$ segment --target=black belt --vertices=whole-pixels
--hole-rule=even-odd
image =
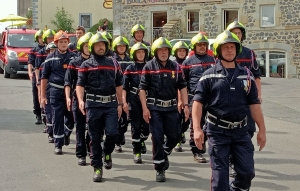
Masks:
[[[137,95],[139,94],[139,89],[135,87],[133,87],[130,89],[130,93]],[[146,92],[146,97],[148,95],[148,91],[144,91]]]
[[[91,101],[103,103],[108,103],[116,101],[116,95],[102,96],[103,95],[90,94],[86,94],[86,101]]]
[[[152,98],[147,98],[147,104],[148,104],[154,105],[162,107],[167,107],[176,106],[177,104],[177,100],[175,99],[168,100],[164,100]]]
[[[206,120],[207,122],[222,128],[226,129],[230,129],[241,128],[247,125],[247,115],[243,120],[236,122],[231,122],[223,119],[217,118],[217,117],[213,115],[208,112],[207,112],[206,116]]]
[[[139,93],[139,89],[135,87],[132,87],[130,90],[130,92],[134,94],[138,94]]]

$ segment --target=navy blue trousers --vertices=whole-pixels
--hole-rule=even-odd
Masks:
[[[72,108],[74,119],[74,120],[76,127],[76,156],[79,158],[86,157],[87,155],[87,147],[89,147],[90,138],[88,134],[86,134],[86,116],[82,114],[82,113],[78,107],[77,101],[75,100],[73,100]]]
[[[116,143],[116,139],[118,134],[118,117],[117,108],[113,107],[114,108],[104,107],[96,107],[94,108],[87,108],[86,111],[88,127],[88,131],[91,139],[90,145],[91,155],[90,154],[91,160],[91,165],[95,168],[100,168],[103,166],[102,155],[102,151],[106,154],[111,154],[113,151]],[[102,149],[101,142],[101,138],[104,130],[106,137],[104,143],[104,148]]]
[[[52,111],[52,115],[53,133],[55,147],[62,147],[64,144],[64,137],[66,136],[70,136],[71,132],[74,127],[74,121],[73,117],[72,112],[67,110],[65,97],[64,93],[64,89],[52,88],[51,86],[50,91],[50,102]]]
[[[144,121],[143,116],[142,106],[140,102],[138,101],[130,101],[130,107],[131,109],[129,110],[131,118],[131,132],[132,138],[133,152],[134,154],[141,153],[141,143],[147,140],[147,139],[149,135],[149,124]]]
[[[254,168],[254,147],[250,138],[247,127],[242,128],[230,129],[225,129],[206,123],[205,128],[206,133],[208,138],[209,152],[212,171],[211,188],[212,191],[237,191],[246,190],[250,189],[251,182],[255,175]],[[233,155],[232,156],[232,160],[234,164],[234,168],[237,173],[234,180],[230,186],[229,181],[229,154]]]
[[[33,104],[33,113],[37,116],[41,116],[41,109],[38,97],[38,90],[36,84],[36,79],[35,74],[33,71],[32,84],[32,88]]]
[[[118,135],[116,144],[119,145],[123,145],[126,143],[124,142],[123,141],[124,138],[126,131],[127,133],[128,127],[129,122],[127,114],[123,111],[122,110],[122,114],[120,119],[118,123],[119,128],[118,129]]]
[[[153,161],[155,170],[160,170],[164,169],[165,165],[165,159],[164,161],[165,155],[171,154],[172,150],[180,140],[181,134],[181,130],[179,124],[178,126],[179,120],[178,111],[162,111],[150,110],[150,113],[151,117],[149,127],[150,127],[150,131],[152,135],[152,143]],[[164,136],[166,136],[166,142],[164,142]]]
[[[49,136],[53,136],[53,130],[52,115],[52,111],[50,101],[50,90],[51,89],[47,88],[46,93],[47,101],[48,99],[48,104],[46,104],[44,109],[45,111],[46,116],[46,120],[47,132]]]

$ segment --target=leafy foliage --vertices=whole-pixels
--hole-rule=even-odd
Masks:
[[[51,24],[52,24],[57,28],[53,30],[59,31],[57,30],[62,30],[70,32],[70,33],[75,31],[72,27],[73,23],[75,22],[71,15],[62,7],[60,10],[57,6],[56,11],[56,12],[54,16],[54,19],[51,19]]]
[[[29,26],[31,29],[32,27],[32,23],[33,25],[32,21],[32,17],[33,13],[32,15],[32,10],[29,10],[27,14],[26,15],[26,16],[28,19],[26,23],[28,27]]]

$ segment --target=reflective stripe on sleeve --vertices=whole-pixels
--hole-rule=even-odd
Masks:
[[[222,74],[211,74],[203,76],[202,76],[199,81],[200,81],[211,78],[225,78],[226,76]]]

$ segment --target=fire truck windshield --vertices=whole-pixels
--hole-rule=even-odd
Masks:
[[[14,47],[23,48],[27,47],[32,48],[36,46],[37,44],[34,40],[34,34],[9,34],[8,37],[7,46]]]

